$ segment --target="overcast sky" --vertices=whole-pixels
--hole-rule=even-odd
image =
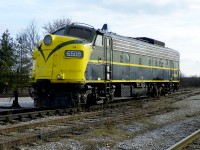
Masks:
[[[126,36],[139,37],[150,37],[165,42],[166,46],[176,50],[180,52],[181,58],[180,65],[182,73],[187,76],[196,75],[200,76],[200,0],[97,0],[99,1],[93,0],[6,0],[0,2],[0,36],[7,28],[13,37],[24,29],[29,26],[34,19],[42,34],[42,26],[48,22],[58,18],[68,18],[75,22],[81,22],[89,24],[97,28],[101,28],[104,23],[108,24],[110,31]]]

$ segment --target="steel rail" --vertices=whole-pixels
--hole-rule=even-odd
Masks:
[[[195,140],[200,137],[200,129],[190,135],[183,139],[177,143],[173,145],[169,148],[166,150],[180,150],[184,149],[184,148]]]
[[[44,110],[40,109],[37,109],[32,108],[28,109],[24,109],[26,110],[20,109],[22,110],[17,110],[17,112],[13,113],[14,111],[13,109],[13,112],[9,110],[7,113],[9,114],[7,114],[2,115],[0,112],[0,121],[6,122],[10,122],[12,120],[23,120],[23,118],[30,118],[31,120],[38,117],[42,117],[47,115],[47,116],[59,114],[63,114],[63,113],[67,114],[74,113],[76,110],[76,108],[62,108],[58,109],[58,108],[53,109],[49,109],[45,108]],[[2,113],[4,113],[3,111]]]

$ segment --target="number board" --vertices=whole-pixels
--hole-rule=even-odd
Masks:
[[[83,51],[79,50],[66,50],[65,53],[65,57],[75,57],[82,58],[83,56]]]

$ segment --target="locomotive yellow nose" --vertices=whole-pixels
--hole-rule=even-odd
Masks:
[[[33,57],[32,55],[33,60],[35,60],[39,54],[38,50],[35,49],[33,53]]]

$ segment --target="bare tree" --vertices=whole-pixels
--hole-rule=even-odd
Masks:
[[[15,65],[16,73],[18,77],[17,83],[17,87],[20,83],[21,93],[23,88],[24,89],[29,80],[29,76],[31,72],[32,63],[32,59],[31,59],[34,48],[36,46],[40,39],[38,31],[37,26],[34,20],[33,20],[29,26],[21,32],[17,34],[16,39],[16,51],[15,58],[16,63]]]
[[[43,28],[45,31],[44,35],[45,34],[48,34],[53,32],[61,27],[71,24],[71,19],[59,18],[61,19],[56,19],[50,22],[49,22],[43,26]]]
[[[16,39],[20,46],[21,47],[30,53],[31,56],[34,49],[35,45],[36,46],[40,39],[39,33],[37,27],[37,26],[34,20],[33,20],[29,26],[27,28],[17,35],[17,39]]]

